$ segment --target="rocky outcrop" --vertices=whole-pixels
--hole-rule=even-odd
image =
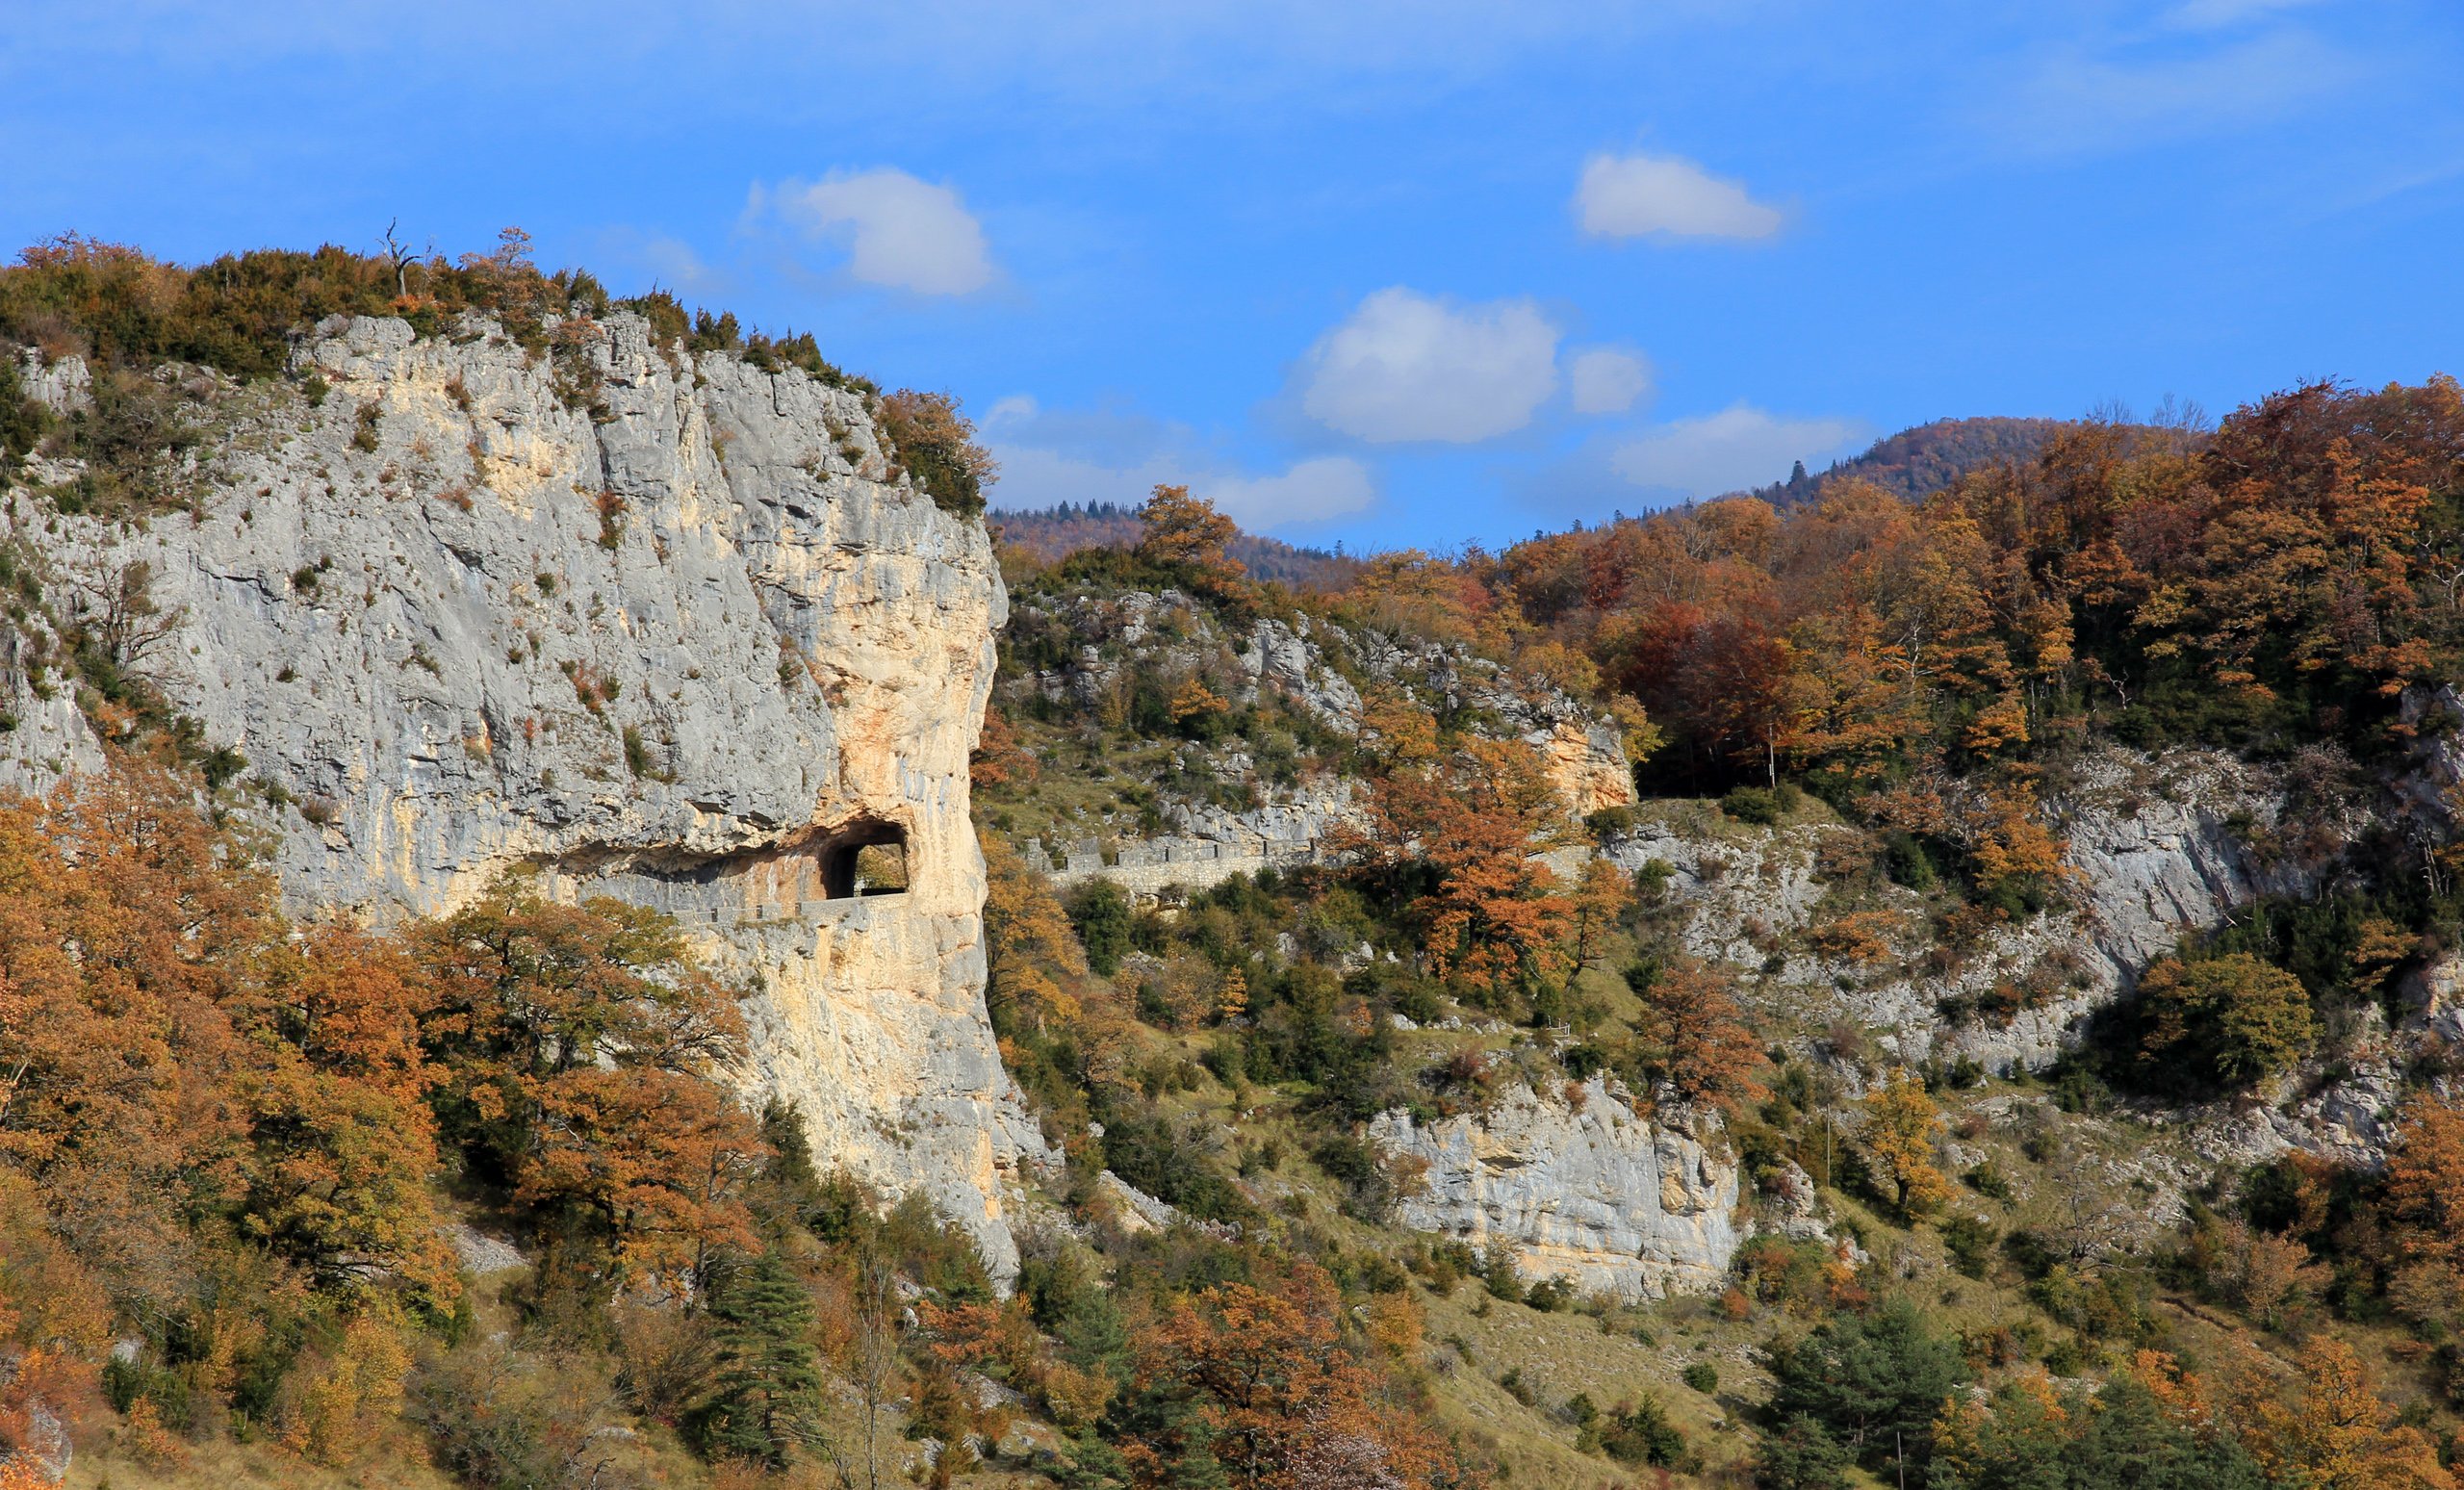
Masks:
[[[2148,962],[2170,953],[2186,931],[2208,928],[2259,896],[2306,894],[2323,869],[2316,843],[2341,843],[2359,831],[2365,812],[2351,800],[2301,804],[2307,821],[2290,822],[2293,797],[2280,774],[2211,751],[2176,750],[2155,758],[2106,748],[2083,757],[2048,810],[2067,844],[2068,879],[2048,913],[1996,929],[1949,969],[1914,963],[1913,954],[1930,941],[1925,897],[1893,885],[1875,886],[1856,910],[1873,928],[1898,928],[1883,958],[1850,959],[1825,952],[1819,933],[1843,914],[1821,867],[1827,840],[1860,841],[1849,828],[1812,820],[1761,830],[1717,818],[1708,808],[1675,805],[1641,817],[1604,849],[1625,869],[1664,866],[1666,894],[1685,909],[1682,944],[1694,956],[1765,973],[1756,994],[1769,1013],[1815,1027],[1845,1018],[1876,1030],[1882,1049],[1899,1061],[1966,1057],[1997,1071],[2048,1066],[2075,1040],[2080,1019],[2126,991]],[[1968,1019],[1944,1013],[1982,998],[2007,1004],[1996,1017]],[[2020,1008],[1996,996],[2024,989]]]
[[[537,358],[476,321],[451,338],[416,338],[405,321],[365,319],[329,323],[295,354],[302,383],[220,389],[194,516],[159,516],[142,531],[64,518],[40,539],[60,604],[114,577],[141,572],[173,634],[135,662],[215,746],[245,758],[240,784],[272,828],[285,894],[300,910],[346,906],[373,920],[450,909],[505,870],[534,870],[557,896],[613,895],[676,913],[721,970],[743,981],[755,1040],[746,1084],[800,1105],[821,1162],[845,1165],[894,1196],[919,1188],[971,1227],[1000,1272],[1015,1259],[1003,1220],[1003,1188],[1044,1149],[1002,1069],[982,1006],[984,870],[969,820],[968,757],[988,693],[1006,596],[985,534],[894,475],[859,391],[654,343],[643,321],[621,315],[580,331],[580,349]],[[12,708],[60,726],[10,734],[19,782],[47,780],[57,760],[92,758],[81,723],[27,692]],[[863,845],[904,845],[905,890],[857,896],[852,859]]]
[[[1361,724],[1362,700],[1356,688],[1328,663],[1321,649],[1310,640],[1312,626],[1305,616],[1283,620],[1270,617],[1257,620],[1239,659],[1254,689],[1261,685],[1276,689],[1323,723],[1347,734],[1356,733]]]
[[[2066,837],[2086,936],[2104,963],[2109,983],[2125,987],[2148,962],[2171,952],[2184,929],[2212,927],[2229,911],[2263,895],[2300,893],[2312,880],[2297,861],[2265,862],[2250,847],[2249,836],[2274,823],[2283,809],[2282,784],[2269,773],[2212,751],[2177,751],[2152,760],[2109,751],[2091,755],[2077,767],[2075,784],[2058,805],[2057,825]]]
[[[1393,688],[1491,738],[1516,738],[1532,747],[1569,811],[1578,816],[1636,801],[1622,728],[1542,680],[1447,644],[1395,638],[1296,611],[1252,619],[1245,632],[1223,629],[1220,611],[1176,589],[1109,591],[1090,588],[1021,607],[1019,629],[1038,638],[1037,651],[1064,660],[1019,677],[1011,704],[1062,705],[1116,722],[1141,681],[1169,692],[1195,679],[1245,706],[1279,706],[1313,732],[1356,737],[1366,729],[1363,689]],[[1349,764],[1303,744],[1301,760],[1285,756],[1278,769],[1261,769],[1257,743],[1238,736],[1176,746],[1172,776],[1221,789],[1199,793],[1167,784],[1156,794],[1152,811],[1172,831],[1129,837],[1107,821],[1072,824],[1052,839],[1029,839],[1063,884],[1105,878],[1144,898],[1207,887],[1233,875],[1322,861],[1339,831],[1363,827],[1365,797],[1342,771]]]
[[[1581,1288],[1633,1299],[1709,1290],[1726,1275],[1739,1240],[1734,1221],[1739,1181],[1733,1163],[1713,1153],[1681,1118],[1658,1122],[1636,1115],[1622,1091],[1594,1076],[1572,1104],[1520,1086],[1505,1091],[1490,1111],[1419,1125],[1400,1110],[1380,1115],[1370,1126],[1370,1138],[1389,1154],[1425,1165],[1420,1187],[1398,1206],[1401,1223],[1484,1247],[1499,1242],[1513,1247],[1526,1278],[1570,1277]]]

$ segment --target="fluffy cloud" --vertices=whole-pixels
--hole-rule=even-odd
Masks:
[[[988,407],[982,421],[983,435],[1003,468],[993,503],[1009,509],[1039,509],[1063,502],[1138,504],[1159,484],[1187,485],[1252,531],[1325,521],[1367,510],[1377,499],[1372,473],[1364,463],[1343,455],[1304,459],[1279,474],[1254,475],[1205,447],[1189,427],[1116,410],[1046,410],[1024,395],[1002,398]]]
[[[1627,412],[1653,392],[1653,375],[1650,362],[1638,352],[1615,347],[1596,347],[1576,350],[1566,362],[1571,406],[1578,414],[1596,415]]]
[[[1555,390],[1558,331],[1531,301],[1524,298],[1465,305],[1398,287],[1373,293],[1346,321],[1325,334],[1307,353],[1300,369],[1301,407],[1313,418],[1342,433],[1373,443],[1420,442],[1474,443],[1522,428]]]
[[[1713,415],[1675,421],[1653,428],[1615,447],[1609,460],[1613,471],[1632,484],[1703,499],[1784,478],[1793,461],[1803,459],[1810,463],[1846,452],[1845,448],[1872,437],[1870,427],[1858,421],[1836,418],[1789,419],[1740,403]]]
[[[1292,524],[1318,522],[1364,511],[1374,503],[1376,493],[1368,468],[1360,461],[1342,455],[1301,460],[1281,475],[1258,477],[1227,475],[1195,478],[1192,483],[1194,494],[1207,499],[1245,527],[1255,530]]]
[[[1785,221],[1781,211],[1754,200],[1742,185],[1711,176],[1693,163],[1678,157],[1596,155],[1585,163],[1574,202],[1582,230],[1597,236],[1616,238],[1654,237],[1748,240],[1767,238],[1779,232]]]
[[[884,167],[857,172],[836,172],[817,184],[784,183],[774,193],[777,213],[811,237],[843,243],[849,251],[847,272],[857,281],[931,295],[962,295],[986,287],[995,273],[982,227],[953,188],[927,183],[900,169]],[[763,205],[763,191],[756,188],[755,212]]]

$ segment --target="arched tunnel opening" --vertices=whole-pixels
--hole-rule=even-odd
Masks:
[[[905,893],[910,886],[911,867],[907,833],[895,824],[865,820],[834,833],[819,854],[824,895],[830,899]]]

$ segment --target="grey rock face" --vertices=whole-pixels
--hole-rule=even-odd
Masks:
[[[1423,1187],[1398,1208],[1403,1224],[1454,1237],[1479,1247],[1502,1242],[1515,1249],[1523,1276],[1535,1281],[1564,1274],[1583,1288],[1632,1299],[1708,1290],[1725,1276],[1739,1241],[1734,1220],[1739,1177],[1732,1163],[1714,1156],[1686,1125],[1644,1119],[1600,1077],[1592,1078],[1576,1107],[1519,1086],[1504,1092],[1492,1111],[1419,1125],[1399,1110],[1381,1115],[1369,1125],[1370,1138],[1389,1153],[1424,1162]]]
[[[1305,618],[1291,624],[1271,618],[1262,618],[1255,624],[1242,662],[1253,684],[1277,688],[1323,722],[1348,735],[1360,729],[1362,700],[1353,685],[1328,665],[1322,652],[1309,641],[1311,628]]]
[[[2060,821],[2084,904],[2086,932],[2117,985],[2126,985],[2146,963],[2171,952],[2184,929],[2211,927],[2228,911],[2266,893],[2293,893],[2307,886],[2298,869],[2260,863],[2229,825],[2238,813],[2253,824],[2272,822],[2280,807],[2279,785],[2264,773],[2217,753],[2183,751],[2143,766],[2117,752],[2092,758],[2082,766],[2083,784],[2063,807]]]
[[[347,907],[375,921],[451,909],[506,869],[533,869],[556,896],[612,895],[677,913],[717,967],[745,981],[755,1040],[747,1086],[800,1105],[820,1161],[845,1165],[893,1196],[920,1188],[972,1227],[1000,1272],[1014,1265],[1001,1194],[1019,1167],[1046,1153],[1000,1065],[983,1009],[982,863],[969,820],[968,768],[1007,601],[985,533],[893,475],[860,393],[654,343],[642,320],[621,315],[588,331],[581,360],[534,358],[477,321],[453,339],[420,339],[399,320],[335,321],[296,353],[332,390],[315,408],[285,384],[239,391],[225,401],[200,519],[166,515],[137,533],[72,519],[38,539],[62,584],[146,563],[154,601],[181,624],[142,666],[213,745],[238,749],[277,837],[282,886],[296,908]],[[20,783],[94,758],[81,721],[52,713],[8,739]],[[856,842],[905,841],[910,884],[901,894],[832,899]]]
[[[1762,996],[1776,1011],[1815,1024],[1845,1017],[1880,1032],[1879,1043],[1897,1060],[1966,1056],[1995,1070],[2049,1066],[2075,1039],[2078,1019],[2126,991],[2147,962],[2170,953],[2186,930],[2207,928],[2262,894],[2301,894],[2315,880],[2315,870],[2296,854],[2270,861],[2245,840],[2275,835],[2286,809],[2283,784],[2271,773],[2213,752],[2181,749],[2154,758],[2109,748],[2085,758],[2050,812],[2067,843],[2069,907],[2000,929],[1956,970],[1945,973],[1908,966],[1916,933],[1882,970],[1825,958],[1801,944],[1826,914],[1826,887],[1816,864],[1826,827],[1800,825],[1724,835],[1681,813],[1642,822],[1604,850],[1621,866],[1633,871],[1655,861],[1668,866],[1667,893],[1687,911],[1682,941],[1690,954],[1748,970],[1763,964],[1769,945],[1786,946]],[[2058,987],[2056,996],[1996,1023],[1945,1021],[1939,1007],[2030,976]],[[1878,908],[1921,928],[1925,902],[1913,892],[1886,886]],[[2348,834],[2358,829],[2357,809],[2343,809],[2350,820],[2327,826]]]

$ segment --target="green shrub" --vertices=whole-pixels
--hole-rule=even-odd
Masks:
[[[0,477],[13,471],[19,460],[34,450],[50,427],[51,420],[47,409],[25,393],[14,347],[0,346]]]
[[[1482,1254],[1480,1272],[1488,1293],[1494,1297],[1506,1301],[1521,1301],[1525,1294],[1515,1251],[1511,1246],[1502,1242],[1493,1242]]]
[[[2151,966],[2141,977],[2139,1070],[2158,1086],[2204,1085],[2226,1090],[2246,1088],[2294,1066],[2309,1053],[2318,1035],[2307,993],[2298,978],[2246,952],[2188,963],[2169,958]]]
[[[1647,861],[1635,873],[1635,892],[1638,903],[1646,907],[1656,906],[1666,901],[1669,885],[1677,872],[1674,864],[1664,860],[1654,858]]]
[[[1954,1266],[1964,1275],[1977,1279],[1984,1279],[1989,1271],[1996,1243],[1999,1238],[1998,1230],[1981,1218],[1958,1215],[1943,1224],[1942,1233],[1945,1246],[1951,1255]]]
[[[1781,1421],[1775,1428],[1765,1430],[1760,1439],[1754,1468],[1754,1483],[1761,1490],[1846,1490],[1845,1471],[1851,1456],[1811,1414],[1795,1413]]]
[[[1698,1361],[1689,1364],[1684,1370],[1681,1378],[1689,1389],[1707,1396],[1715,1393],[1719,1383],[1719,1372],[1711,1362]]]
[[[1800,1413],[1818,1421],[1834,1439],[1862,1445],[1861,1459],[1867,1468],[1881,1474],[1904,1451],[1912,1483],[1919,1483],[1931,1451],[1934,1423],[1943,1401],[1969,1378],[1958,1341],[1936,1331],[1914,1305],[1902,1297],[1863,1315],[1842,1315],[1826,1322],[1804,1340],[1774,1351],[1772,1367],[1776,1387],[1769,1408],[1779,1422]]]
[[[1622,835],[1632,829],[1637,819],[1633,809],[1626,806],[1615,806],[1595,810],[1585,818],[1585,826],[1595,838],[1604,840]]]
[[[1098,879],[1088,882],[1072,892],[1065,907],[1084,947],[1090,970],[1106,978],[1118,971],[1122,957],[1132,948],[1133,916],[1128,896],[1112,881]]]
[[[1575,1300],[1577,1290],[1573,1279],[1562,1273],[1545,1280],[1533,1283],[1526,1293],[1524,1299],[1527,1305],[1540,1312],[1562,1312],[1571,1307]]]
[[[1625,1464],[1680,1467],[1689,1460],[1683,1432],[1671,1423],[1657,1399],[1647,1394],[1637,1400],[1622,1405],[1598,1426],[1600,1446],[1612,1457]]]
[[[1724,814],[1740,822],[1762,826],[1775,825],[1782,817],[1782,806],[1777,793],[1772,788],[1744,786],[1733,789],[1720,800],[1719,806]]]

